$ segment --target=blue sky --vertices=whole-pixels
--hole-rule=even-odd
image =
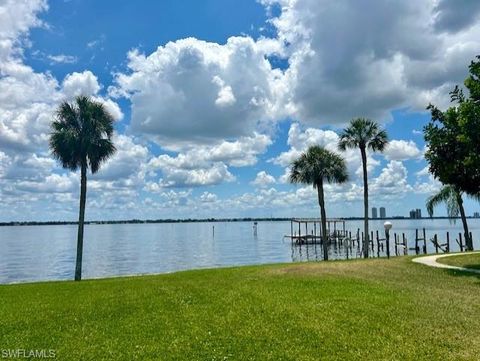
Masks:
[[[392,143],[384,154],[370,154],[371,206],[386,206],[388,215],[407,215],[410,208],[424,208],[425,199],[439,189],[439,183],[428,174],[423,156],[424,144],[421,130],[430,117],[424,110],[429,102],[448,107],[448,91],[467,75],[467,64],[478,53],[480,28],[477,20],[480,7],[471,2],[469,18],[447,1],[407,1],[387,6],[383,1],[344,1],[341,7],[327,1],[299,0],[234,1],[230,0],[184,1],[20,1],[0,2],[0,94],[0,221],[76,219],[79,175],[63,170],[51,158],[47,144],[50,121],[58,103],[83,93],[103,102],[116,119],[118,154],[89,180],[87,219],[173,218],[259,216],[316,216],[318,211],[312,187],[294,186],[285,181],[289,163],[310,145],[319,144],[336,151],[337,134],[353,116],[372,117],[387,129]],[[351,180],[346,185],[327,187],[327,216],[362,216],[362,197],[359,154],[353,151],[341,154],[346,158]],[[469,215],[480,208],[477,203],[466,201]],[[435,214],[446,214],[441,206]]]
[[[234,0],[218,1],[145,1],[140,3],[125,1],[116,2],[114,7],[110,1],[101,2],[90,0],[70,0],[51,3],[48,10],[39,16],[49,25],[49,29],[37,28],[32,30],[30,37],[35,46],[28,51],[26,62],[41,71],[51,71],[61,79],[70,72],[88,69],[95,73],[101,84],[110,84],[112,80],[112,71],[125,68],[126,55],[129,50],[136,48],[146,53],[151,53],[160,45],[183,38],[194,37],[211,42],[224,43],[230,36],[244,33],[257,37],[260,33],[260,28],[265,26],[266,15],[264,7],[255,1],[238,2]],[[48,54],[67,54],[75,56],[78,60],[73,64],[57,64],[53,68],[47,61],[37,60],[32,55],[36,50]]]

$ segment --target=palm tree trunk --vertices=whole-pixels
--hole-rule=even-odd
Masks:
[[[463,200],[460,192],[457,191],[457,202],[460,210],[461,218],[464,230],[465,241],[466,247],[468,251],[472,251],[473,249],[473,243],[469,233],[468,225],[465,212],[463,205]]]
[[[78,225],[77,248],[76,262],[75,275],[75,281],[81,281],[82,267],[83,243],[84,229],[85,204],[86,204],[87,178],[87,165],[86,161],[83,161],[81,167],[81,186],[80,193],[79,216]]]
[[[367,166],[367,162],[366,151],[365,147],[360,147],[362,160],[363,172],[364,194],[364,251],[364,257],[368,259],[369,251],[369,235],[368,212],[368,183]]]
[[[328,241],[326,225],[326,215],[324,197],[323,182],[317,184],[318,201],[319,203],[322,228],[322,241],[323,245],[324,261],[328,260]]]

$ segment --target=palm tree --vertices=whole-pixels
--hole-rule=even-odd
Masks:
[[[466,248],[470,251],[473,250],[473,242],[470,236],[468,225],[463,204],[462,192],[457,189],[453,186],[449,185],[444,185],[438,193],[428,198],[426,204],[427,211],[432,218],[434,209],[437,205],[441,203],[445,203],[447,208],[447,213],[449,218],[451,222],[455,222],[455,218],[460,214],[463,226],[465,239]]]
[[[324,182],[333,183],[342,183],[347,181],[348,177],[344,159],[340,156],[319,146],[310,146],[307,151],[301,154],[299,158],[292,163],[289,179],[291,183],[297,183],[310,184],[317,189],[318,201],[320,208],[323,249],[324,251],[324,260],[328,260],[327,236],[325,203],[324,196]]]
[[[377,151],[382,152],[389,141],[386,131],[380,128],[376,122],[369,119],[361,118],[355,118],[357,119],[352,119],[348,127],[341,132],[338,146],[340,150],[344,151],[348,148],[352,149],[355,148],[360,148],[363,170],[364,196],[364,257],[368,259],[369,237],[368,212],[368,185],[367,162],[367,149],[375,152]]]
[[[87,171],[89,167],[93,175],[98,171],[102,163],[114,154],[116,149],[111,139],[113,134],[113,118],[105,108],[103,104],[92,100],[85,96],[78,96],[73,103],[64,102],[59,105],[56,114],[56,118],[52,123],[52,132],[50,136],[50,148],[54,157],[61,163],[63,167],[75,171],[80,168],[81,174],[81,179],[79,213],[75,281],[81,281],[83,245],[84,222],[87,185]]]

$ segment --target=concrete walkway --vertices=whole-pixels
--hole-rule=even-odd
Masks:
[[[462,271],[480,274],[480,269],[473,269],[461,267],[454,266],[440,263],[437,262],[437,259],[447,257],[463,255],[476,254],[480,254],[480,250],[475,252],[454,253],[448,254],[438,254],[427,256],[418,257],[413,259],[412,261],[418,263],[433,267]]]

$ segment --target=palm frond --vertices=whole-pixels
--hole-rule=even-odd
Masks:
[[[101,164],[115,153],[115,147],[111,139],[113,135],[113,118],[105,108],[103,104],[92,100],[88,97],[84,96],[78,96],[73,103],[64,102],[59,105],[56,114],[56,118],[52,123],[52,130],[49,143],[52,154],[56,159],[60,161],[63,167],[73,170],[78,169],[83,162],[88,162],[90,166],[92,173],[96,173],[99,169]]]
[[[342,157],[319,146],[310,146],[308,150],[300,155],[301,156],[292,162],[289,177],[290,183],[295,183],[310,184],[316,187],[325,180],[330,183],[342,183],[348,180],[348,177],[345,162]]]
[[[376,132],[370,140],[367,145],[368,148],[374,151],[383,152],[383,151],[388,143],[388,138],[387,134],[385,130],[381,130]]]
[[[447,208],[447,212],[448,216],[451,221],[455,222],[455,218],[459,216],[460,212],[460,207],[458,203],[458,196],[461,196],[456,189],[452,186],[448,185],[444,185],[438,193],[428,198],[426,204],[427,211],[431,218],[433,216],[434,208],[440,204],[445,203]]]
[[[468,196],[478,202],[480,202],[480,193],[472,195],[470,195]]]
[[[88,152],[88,159],[92,173],[95,174],[100,168],[101,164],[107,160],[116,152],[116,148],[113,143],[113,142],[108,139],[100,139],[97,144],[91,147]]]
[[[75,171],[80,166],[80,162],[81,156],[79,151],[78,142],[78,135],[76,131],[68,128],[61,131],[56,131],[51,134],[49,142],[53,157],[61,163],[63,167]]]
[[[53,127],[57,130],[66,129],[70,129],[80,131],[81,127],[78,116],[79,115],[75,108],[75,105],[67,102],[62,102],[59,106],[56,112],[56,119],[53,123]]]
[[[372,120],[364,118],[351,119],[349,126],[342,131],[339,136],[338,148],[343,151],[349,148],[368,148],[374,151],[383,151],[388,141],[388,137],[386,131],[380,128],[378,124]]]

